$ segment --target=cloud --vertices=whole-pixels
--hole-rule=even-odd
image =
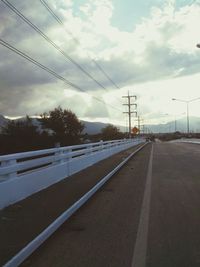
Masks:
[[[99,64],[118,86],[122,88],[130,87],[150,82],[195,74],[199,72],[200,67],[199,52],[195,47],[199,34],[198,27],[200,20],[200,6],[196,4],[179,6],[172,0],[161,6],[152,7],[150,16],[141,19],[131,32],[123,31],[112,25],[112,17],[115,10],[115,1],[103,0],[105,1],[89,0],[78,7],[74,1],[48,1],[58,16],[62,18],[67,30],[61,27],[49,14],[39,1],[35,2],[29,1],[13,1],[14,5],[34,23],[40,28],[57,44],[100,83],[107,89],[105,90],[93,81],[78,68],[46,42],[26,24],[9,10],[1,2],[0,15],[0,37],[12,44],[68,80],[79,86],[90,94],[105,94],[107,90],[114,93],[119,92],[91,60],[95,59]],[[2,47],[0,47],[0,55],[1,59],[0,66],[0,93],[1,99],[0,112],[7,115],[27,113],[34,113],[43,108],[51,108],[60,104],[75,108],[80,116],[93,117],[111,117],[110,108],[103,105],[89,102],[81,95],[76,92],[73,97],[66,96],[64,91],[65,85],[49,74]],[[144,105],[144,110],[150,111],[149,107]],[[79,45],[73,38],[79,39]],[[146,88],[140,94],[144,96]]]
[[[108,109],[106,105],[103,103],[93,100],[91,104],[89,105],[84,114],[84,117],[91,118],[89,119],[107,118],[109,115]]]

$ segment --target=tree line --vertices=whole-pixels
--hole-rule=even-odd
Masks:
[[[125,134],[121,132],[118,128],[112,125],[107,126],[101,130],[101,133],[94,135],[83,134],[84,125],[77,117],[75,113],[68,109],[62,109],[60,106],[50,111],[43,113],[35,120],[27,116],[23,119],[19,120],[11,120],[1,129],[0,140],[0,155],[6,154],[34,150],[49,148],[57,146],[66,146],[80,144],[86,142],[94,142],[102,140],[111,140],[124,138]]]

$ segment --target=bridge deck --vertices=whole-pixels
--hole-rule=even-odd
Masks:
[[[153,145],[148,145],[137,154],[98,192],[94,195],[92,199],[75,214],[67,222],[30,257],[21,266],[38,267],[46,266],[51,267],[100,267],[104,266],[113,267],[193,267],[200,266],[200,229],[199,225],[200,219],[199,207],[200,203],[200,172],[199,168],[200,156],[200,146],[195,144],[160,142]],[[110,171],[116,163],[126,155],[122,153],[91,168],[67,180],[68,190],[61,182],[59,191],[52,197],[52,192],[43,199],[39,196],[36,207],[30,205],[19,207],[12,207],[6,211],[7,221],[1,218],[2,232],[6,246],[1,241],[1,251],[4,246],[4,260],[6,255],[6,250],[14,253],[17,245],[21,244],[24,237],[31,236],[41,222],[53,220],[57,213],[61,212],[60,207],[65,210],[67,201],[65,199],[71,197],[71,204],[76,198],[72,189],[79,188],[79,192],[87,191],[93,183],[93,179],[98,180],[97,174],[102,173],[99,177]],[[20,218],[20,211],[22,215],[24,209],[25,212],[18,227],[11,228],[15,223],[15,218]],[[29,221],[29,228],[25,228],[25,220]],[[36,218],[30,217],[32,213],[38,214]],[[7,241],[7,236],[16,239]],[[65,204],[59,204],[60,197]],[[8,231],[6,236],[3,231]],[[38,208],[40,212],[33,210]],[[21,233],[13,233],[17,230]]]
[[[1,238],[0,247],[0,265],[6,262],[42,231],[62,213],[90,189],[103,177],[108,173],[126,157],[132,152],[137,149],[138,145],[136,147],[120,153],[98,163],[54,185],[31,196],[26,199],[8,207],[1,211],[0,212],[0,234]]]

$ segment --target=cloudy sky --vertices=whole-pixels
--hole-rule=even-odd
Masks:
[[[188,100],[200,97],[200,50],[195,46],[200,40],[200,1],[184,0],[62,0],[44,0],[63,23],[63,25],[59,24],[48,11],[40,0],[8,0],[7,4],[11,3],[18,10],[56,45],[65,56],[58,51],[3,3],[5,1],[0,1],[0,114],[11,117],[40,114],[45,111],[53,109],[59,105],[72,110],[79,118],[92,121],[100,121],[126,125],[127,117],[121,112],[126,111],[125,101],[122,96],[127,95],[129,90],[130,95],[137,95],[138,114],[144,119],[144,123],[158,123],[170,120],[176,116],[181,117],[186,110],[185,103],[170,100],[174,98]],[[57,74],[61,79],[55,77],[15,53],[2,45],[2,40],[16,48]],[[190,104],[190,115],[195,116],[200,116],[200,101],[197,100]],[[71,82],[76,88],[69,86],[66,82]]]

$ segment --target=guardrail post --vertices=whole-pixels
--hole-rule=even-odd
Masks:
[[[65,164],[66,162],[67,172],[67,178],[70,174],[70,161],[72,157],[73,156],[69,156],[69,155],[72,151],[72,148],[67,149],[65,152],[64,150],[64,154],[67,154],[67,156],[64,160]]]
[[[68,155],[67,157],[67,158],[64,159],[65,162],[69,162],[71,158],[71,156],[69,156],[69,155],[72,151],[71,147],[69,150],[68,148],[65,152],[64,150],[63,153]]]
[[[102,152],[104,148],[104,144],[103,140],[98,141],[100,142],[100,149]]]
[[[89,151],[85,154],[88,155],[89,155],[93,153],[93,145],[92,144],[88,144],[87,149],[89,149]]]
[[[58,161],[59,163],[68,162],[72,159],[72,156],[69,154],[72,152],[72,148],[68,148],[64,150],[60,150],[58,154],[59,155],[61,156],[60,160]],[[67,156],[66,158],[65,156],[66,154]],[[65,157],[62,158],[63,155]]]
[[[8,175],[4,175],[0,176],[0,181],[4,181],[8,179],[10,179],[16,177],[17,177],[17,172],[12,172],[10,173],[6,174]],[[17,164],[16,159],[13,159],[11,160],[2,161],[1,163],[1,167],[8,167],[16,164],[16,162]]]
[[[54,165],[56,165],[62,163],[63,161],[62,157],[58,157],[63,155],[63,153],[62,149],[58,148],[57,147],[57,151],[55,151],[55,161],[51,163]]]

